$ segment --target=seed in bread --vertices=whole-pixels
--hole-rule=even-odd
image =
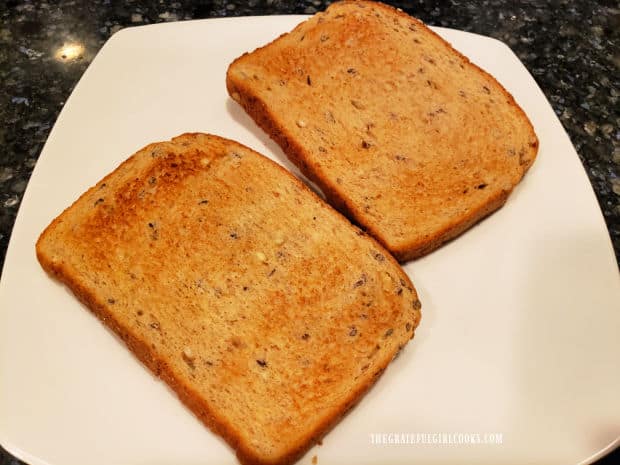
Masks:
[[[417,19],[386,5],[365,1],[340,1],[269,44],[235,60],[227,71],[227,87],[230,94],[281,147],[290,159],[322,189],[328,201],[369,232],[401,261],[421,256],[459,234],[502,205],[535,159],[538,142],[531,123],[509,93],[491,76],[473,64]]]
[[[355,404],[412,336],[420,318],[420,304],[412,283],[386,250],[355,227],[280,166],[240,144],[211,135],[187,133],[168,142],[154,143],[140,150],[78,199],[45,229],[36,246],[38,259],[45,270],[67,285],[153,372],[162,378],[204,423],[227,440],[244,464],[291,464],[319,439]]]

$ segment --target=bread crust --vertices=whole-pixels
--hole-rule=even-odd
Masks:
[[[124,312],[119,317],[118,306],[131,304],[104,298],[88,273],[76,271],[80,260],[61,250],[62,242],[71,243],[70,232],[88,222],[93,215],[81,216],[85,205],[91,206],[102,186],[113,185],[116,193],[126,186],[126,182],[117,182],[118,178],[126,175],[129,183],[133,182],[133,175],[140,176],[151,172],[136,168],[144,159],[160,150],[170,150],[171,143],[151,144],[139,151],[84,194],[52,222],[39,237],[36,246],[37,258],[45,271],[66,285],[87,308],[123,341],[135,356],[174,391],[182,402],[210,429],[224,438],[235,451],[240,462],[247,465],[281,465],[293,463],[325,435],[374,383],[400,349],[412,338],[420,319],[420,304],[412,283],[393,258],[376,241],[357,229],[318,198],[310,189],[280,166],[239,144],[215,136],[193,133],[180,136],[172,140],[172,144],[184,146],[178,149],[181,157],[186,156],[190,162],[210,150],[191,152],[207,139],[211,143],[223,145],[227,151],[239,152],[244,157],[259,157],[264,166],[280,174],[280,185],[290,183],[313,208],[323,212],[348,234],[352,233],[367,246],[381,254],[380,266],[395,274],[405,289],[406,298],[412,305],[402,315],[407,323],[407,330],[394,330],[395,341],[381,351],[371,371],[364,374],[358,383],[354,383],[343,401],[322,415],[323,420],[313,425],[293,443],[288,444],[284,453],[267,455],[244,439],[245,424],[232,424],[215,405],[198,388],[198,384],[190,382],[176,361],[151,339],[140,333]],[[88,271],[100,265],[89,258],[82,257]],[[122,207],[122,212],[130,212],[135,208],[129,199]],[[195,171],[191,163],[185,169],[181,161],[179,170]],[[94,240],[91,245],[95,249],[99,247]],[[217,162],[211,161],[205,171]],[[72,222],[72,227],[66,227],[65,222]],[[116,276],[103,273],[102,277]],[[393,305],[389,299],[385,306]],[[125,217],[128,213],[117,216]]]
[[[515,111],[524,128],[523,132],[528,134],[526,150],[519,155],[520,171],[510,185],[505,185],[488,197],[485,203],[474,205],[458,217],[450,219],[425,236],[411,235],[397,242],[393,240],[393,230],[369,218],[360,202],[352,199],[351,192],[326,174],[316,156],[309,150],[309,146],[293,131],[294,127],[284,121],[283,116],[257,89],[255,81],[239,79],[236,70],[242,70],[245,63],[252,60],[254,55],[261,53],[268,54],[273,46],[284,41],[307,25],[310,20],[301,24],[288,34],[284,34],[268,44],[235,59],[228,68],[226,84],[229,95],[242,106],[257,124],[279,145],[290,160],[299,167],[303,174],[319,186],[329,203],[362,228],[371,234],[401,262],[417,258],[430,252],[459,235],[503,205],[514,188],[535,160],[539,143],[533,127],[522,108],[518,105],[511,94],[490,74],[471,62],[436,33],[428,28],[420,21],[393,7],[378,2],[342,0],[333,4],[326,13],[332,8],[362,8],[383,13],[403,20],[431,35],[438,44],[476,73],[492,82],[505,101],[505,105]],[[377,193],[369,189],[370,194]]]

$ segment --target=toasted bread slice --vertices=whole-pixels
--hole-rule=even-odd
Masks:
[[[420,318],[420,303],[410,280],[387,251],[337,213],[282,167],[236,142],[205,134],[188,134],[143,148],[83,195],[49,225],[39,239],[35,250],[43,268],[68,286],[82,302],[125,342],[138,358],[173,389],[183,402],[211,429],[225,438],[245,464],[284,464],[294,462],[330,428],[361,397],[413,335]]]
[[[473,64],[421,22],[396,9],[379,3],[341,1],[332,5],[266,46],[236,59],[227,71],[227,91],[281,147],[290,159],[324,191],[328,201],[369,232],[401,261],[428,253],[501,206],[535,159],[538,143],[533,127],[513,98],[494,78]]]

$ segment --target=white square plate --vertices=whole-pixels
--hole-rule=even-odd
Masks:
[[[540,89],[510,49],[496,40],[438,27],[436,31],[483,68],[491,72],[511,92],[530,117],[541,141],[538,159],[502,209],[442,249],[405,266],[423,301],[423,319],[414,339],[365,398],[301,463],[309,463],[315,454],[321,463],[381,464],[386,463],[582,463],[614,444],[620,431],[620,280],[609,237],[594,195],[574,148]],[[15,224],[0,287],[0,444],[33,465],[156,465],[237,464],[233,451],[200,423],[161,381],[152,376],[66,289],[45,275],[35,259],[34,243],[45,226],[84,191],[142,146],[190,131],[210,132],[240,141],[298,173],[275,144],[227,97],[224,74],[231,60],[293,28],[304,17],[284,16],[193,21],[125,29],[109,40],[86,71],[57,120],[34,171]],[[412,434],[408,441],[429,442],[450,440],[434,433],[469,433],[483,441],[486,433],[501,434],[501,444],[432,444],[378,445],[376,433]]]

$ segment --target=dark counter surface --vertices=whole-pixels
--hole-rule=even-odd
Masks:
[[[215,17],[278,14],[313,14],[332,2],[307,1],[252,0],[239,2],[221,0],[207,1],[162,1],[60,0],[56,1],[0,0],[0,122],[0,268],[3,263],[11,231],[22,196],[43,145],[65,101],[94,56],[111,34],[125,27],[162,22]],[[609,230],[617,259],[620,255],[620,52],[618,46],[620,35],[620,5],[615,1],[530,0],[526,2],[457,0],[443,1],[387,1],[430,24],[464,30],[496,38],[508,44],[526,66],[546,95],[575,146],[595,191]],[[62,51],[63,44],[80,43],[85,47],[76,57]],[[0,465],[16,465],[21,463],[0,449]],[[611,463],[620,456],[616,453],[599,463]]]

